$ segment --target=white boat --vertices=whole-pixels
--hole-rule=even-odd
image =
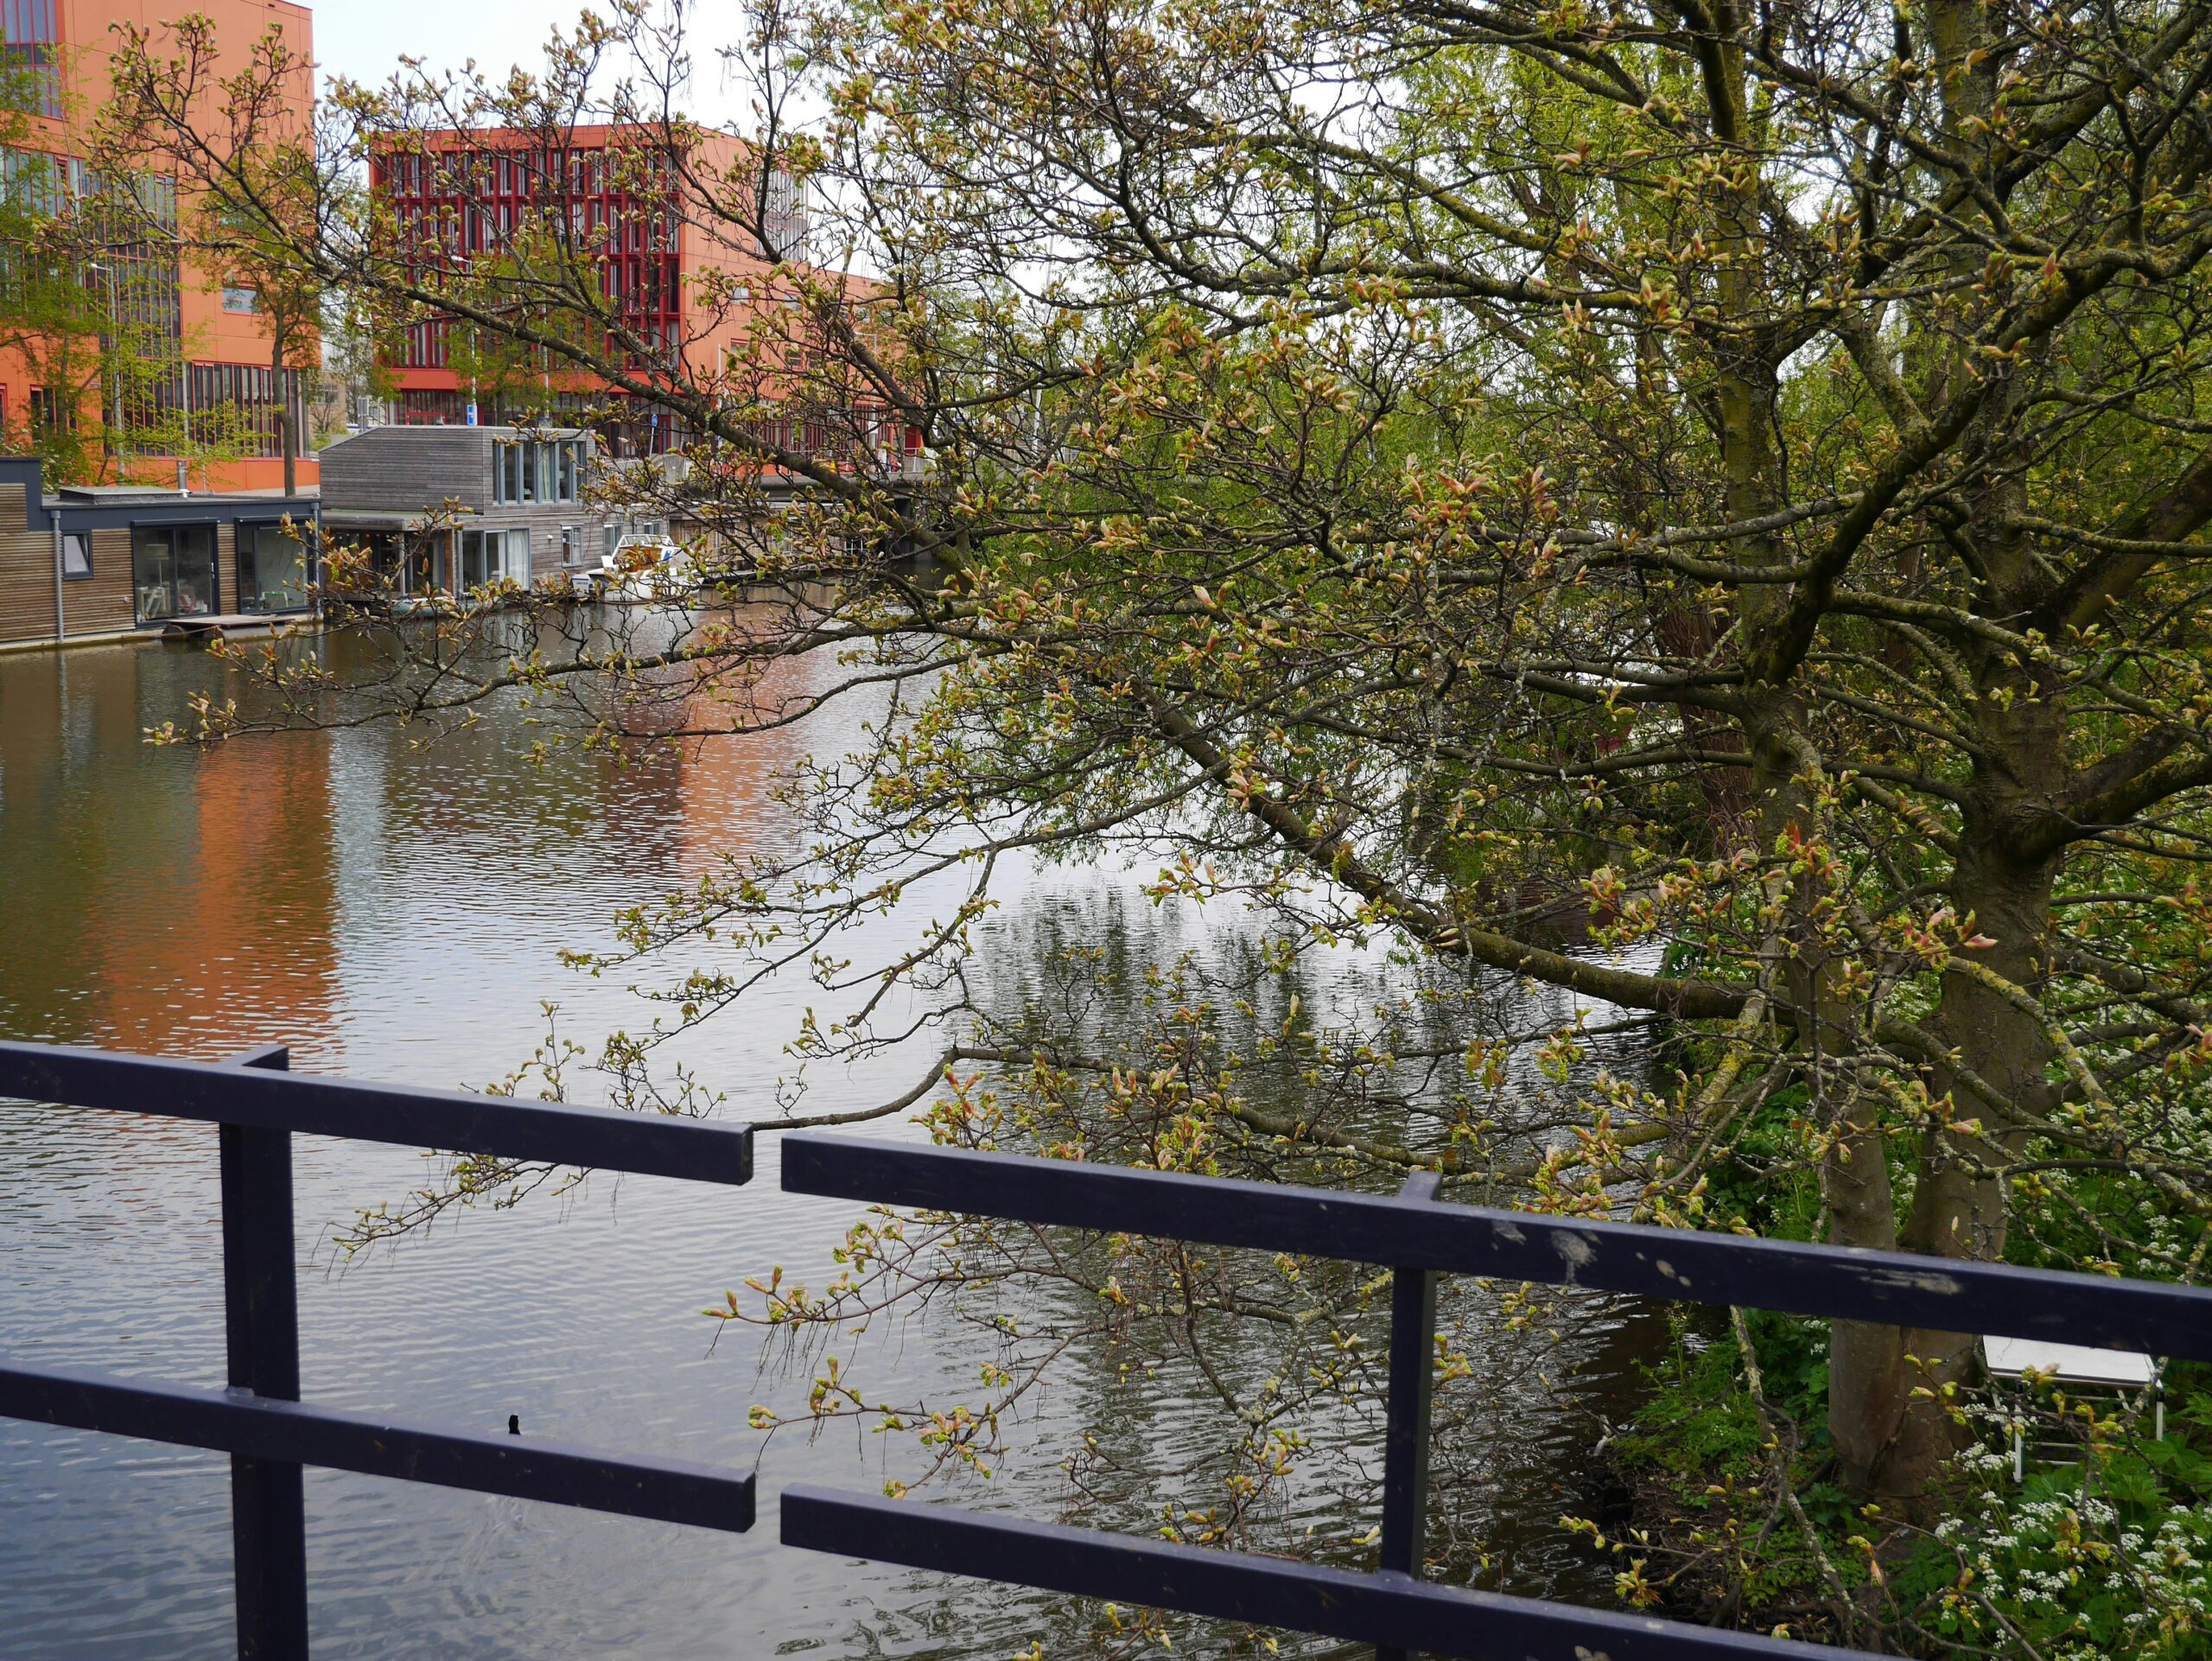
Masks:
[[[678,600],[695,592],[702,578],[689,554],[674,542],[643,538],[625,541],[612,552],[602,555],[598,565],[569,568],[570,584],[580,595],[618,603]]]

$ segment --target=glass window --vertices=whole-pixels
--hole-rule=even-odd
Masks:
[[[216,533],[213,525],[179,526],[175,531],[176,612],[179,616],[208,616],[217,613]]]
[[[215,529],[213,525],[137,526],[133,533],[133,583],[135,614],[141,624],[175,617],[208,616],[217,612],[219,593],[216,571]]]
[[[175,562],[170,531],[167,528],[137,527],[133,533],[133,579],[135,614],[141,624],[175,616]]]
[[[521,489],[515,500],[521,501],[534,501],[538,500],[538,446],[534,444],[518,445],[521,463]]]
[[[484,535],[480,531],[468,530],[459,532],[460,557],[455,584],[457,589],[467,590],[481,586],[486,581],[484,567]]]
[[[390,532],[371,532],[361,539],[367,554],[371,575],[378,584],[387,585],[396,593],[404,592],[404,573],[400,553],[400,538]]]
[[[92,577],[89,532],[65,533],[63,541],[62,575],[67,580],[86,580]]]
[[[526,587],[530,581],[530,538],[527,530],[487,531],[471,529],[455,532],[458,550],[455,574],[457,591],[462,592],[507,581]]]
[[[308,602],[305,542],[275,525],[240,525],[237,530],[238,569],[236,589],[238,608],[245,612],[272,612],[303,609]]]

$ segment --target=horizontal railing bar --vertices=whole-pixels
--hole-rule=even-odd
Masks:
[[[109,1434],[727,1531],[745,1532],[755,1521],[754,1477],[650,1457],[620,1455],[534,1437],[480,1433],[257,1397],[243,1391],[195,1388],[79,1370],[0,1367],[0,1416]]]
[[[1863,1652],[1422,1582],[1401,1574],[1363,1573],[1283,1559],[1224,1551],[855,1493],[794,1486],[781,1497],[780,1539],[787,1546],[1036,1588],[1075,1595],[1382,1645],[1432,1656],[1551,1661],[1602,1656],[1612,1661],[1847,1661]]]
[[[1555,1217],[1425,1200],[796,1132],[781,1142],[782,1185],[788,1192],[1357,1262],[1939,1330],[2136,1348],[2164,1356],[2212,1361],[2212,1289],[1750,1237]]]
[[[750,1129],[670,1117],[356,1081],[238,1066],[21,1042],[0,1042],[0,1096],[83,1107],[283,1130],[296,1132],[734,1185],[749,1181],[753,1166]]]

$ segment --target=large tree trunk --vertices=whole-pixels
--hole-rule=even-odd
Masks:
[[[1827,1193],[1837,1244],[1902,1248],[1940,1258],[1994,1260],[2004,1250],[2005,1149],[2019,1134],[2005,1110],[1963,1088],[1964,1069],[2006,1104],[2030,1101],[2041,1091],[2048,1049],[2036,1019],[1973,971],[1955,967],[1943,974],[1936,1030],[1956,1060],[1934,1060],[1926,1076],[1931,1098],[1977,1130],[1926,1127],[1909,1149],[1870,1136],[1847,1162],[1832,1159]],[[1951,868],[1949,894],[1960,920],[1996,944],[1971,950],[1971,961],[2018,987],[2033,990],[2044,977],[2055,861],[2027,865],[2012,851],[2021,814],[2053,800],[2064,764],[2064,710],[2056,687],[1982,641],[1947,641],[1974,666],[1980,748]],[[1979,1335],[1836,1322],[1829,1376],[1830,1425],[1847,1487],[1905,1521],[1929,1521],[1942,1467],[1962,1442],[1943,1391],[1970,1379]],[[1987,578],[1976,608],[2010,625],[2031,602],[2040,582],[2027,549],[1997,529],[2026,507],[2016,431],[2019,381],[2010,377],[1987,394],[1966,448],[1981,456],[1981,485],[1968,494]],[[1986,168],[1998,64],[1983,10],[1970,0],[1933,0],[1922,16],[1937,58],[1945,132],[1955,150]],[[1955,340],[1939,329],[1916,342],[1930,394],[1947,381],[2005,372],[1960,360]],[[1896,1224],[1888,1161],[1908,1150],[1913,1158],[1911,1208],[1901,1231]],[[1971,275],[1972,258],[1961,254],[1958,272]]]
[[[1930,1069],[1931,1094],[1949,1098],[1953,1117],[1975,1128],[1931,1128],[1919,1134],[1910,1209],[1901,1234],[1882,1226],[1890,1207],[1887,1161],[1878,1146],[1870,1147],[1861,1172],[1829,1187],[1838,1244],[1898,1247],[1938,1258],[1997,1261],[2005,1249],[2006,1207],[2001,1169],[2025,1141],[2025,1109],[2046,1095],[2050,1046],[2035,1016],[1981,977],[1955,968],[1944,975],[1936,1028],[1957,1060]],[[1834,1339],[1830,1378],[1830,1424],[1847,1486],[1910,1520],[1923,1512],[1942,1464],[1960,1449],[1962,1436],[1942,1398],[1945,1387],[1970,1382],[1978,1335],[1839,1323]],[[1993,944],[1972,954],[1974,963],[2016,986],[2035,992],[2048,975],[2054,862],[2023,862],[2010,856],[2012,813],[1969,818],[1952,891],[1963,919]],[[1965,1086],[1961,1069],[1968,1070],[1999,1099],[1993,1104]],[[1864,1191],[1865,1216],[1847,1217],[1845,1202]],[[2020,1104],[2023,1112],[2009,1117],[2003,1103]]]
[[[2028,1001],[2039,995],[2050,974],[2053,889],[2061,859],[2028,833],[2055,809],[2067,787],[2067,698],[2047,665],[2029,665],[1980,637],[1951,643],[1973,671],[1976,749],[1947,890],[1963,935],[1977,939],[1942,976],[1934,1029],[1948,1053],[1931,1060],[1926,1079],[1939,1119],[1916,1133],[1910,1212],[1893,1244],[1937,1258],[1995,1262],[2005,1249],[2005,1170],[2028,1137],[2026,1124],[2045,1103],[2052,1047]],[[1972,1382],[1980,1334],[1838,1325],[1830,1367],[1831,1425],[1848,1486],[1910,1521],[1929,1520],[1942,1467],[1963,1445],[1945,1390]],[[1970,497],[1986,576],[1978,603],[1983,614],[2009,627],[2043,597],[2044,579],[2024,538],[1999,529],[2026,511],[2024,461],[2014,430],[2021,382],[2012,376],[1991,392],[1974,439],[1984,457],[1984,485]],[[1891,1244],[1872,1221],[1851,1244]],[[1830,1201],[1841,1222],[1840,1191],[1831,1190]]]

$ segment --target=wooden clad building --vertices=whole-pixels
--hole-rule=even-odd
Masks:
[[[620,536],[625,524],[588,499],[601,462],[596,437],[587,429],[405,425],[367,428],[321,451],[323,523],[336,542],[364,545],[399,595],[457,594],[504,579],[522,586],[592,563]]]
[[[251,493],[196,493],[137,487],[64,487],[48,494],[36,458],[0,456],[0,648],[129,635],[214,617],[305,613],[311,609],[317,503],[314,497]]]

